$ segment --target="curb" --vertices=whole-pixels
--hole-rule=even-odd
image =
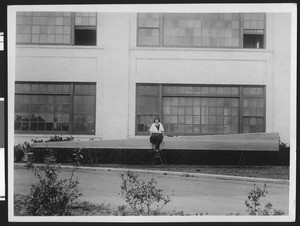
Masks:
[[[123,172],[129,170],[133,172],[140,173],[154,174],[167,175],[171,175],[184,177],[191,178],[206,178],[222,180],[240,181],[249,182],[271,183],[276,184],[284,184],[289,185],[289,180],[279,179],[262,178],[250,177],[235,176],[227,175],[209,174],[199,173],[194,173],[182,172],[170,171],[152,170],[146,169],[148,170],[138,169],[117,168],[113,167],[95,167],[79,166],[78,169],[85,170],[98,170],[115,171],[119,171]],[[20,167],[21,166],[25,167],[26,163],[22,164],[23,163],[14,163],[14,166]],[[61,165],[61,168],[69,169],[74,167],[73,166],[63,165]],[[43,166],[43,164],[34,164],[37,166]]]

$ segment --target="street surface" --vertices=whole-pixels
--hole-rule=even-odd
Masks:
[[[163,210],[174,211],[184,211],[184,213],[193,215],[202,213],[212,215],[224,215],[232,213],[238,213],[245,216],[246,210],[245,201],[249,192],[253,189],[254,183],[262,187],[263,182],[249,182],[241,180],[228,180],[212,178],[207,178],[177,175],[173,175],[166,172],[167,175],[156,173],[138,173],[143,180],[148,181],[153,177],[158,182],[157,187],[163,189],[163,194],[171,196],[172,201],[165,206]],[[120,175],[121,172],[112,170],[79,169],[75,172],[80,182],[79,189],[83,194],[78,201],[88,201],[95,204],[99,204],[103,203],[108,204],[115,208],[121,205],[127,205],[120,195],[121,178]],[[263,204],[271,201],[274,208],[282,210],[288,215],[288,203],[289,185],[267,182],[268,195],[260,201]],[[31,184],[36,181],[31,170],[27,170],[24,166],[16,166],[14,172],[14,194],[19,194],[23,195],[28,194]],[[72,169],[62,169],[60,174],[62,178],[69,178]]]

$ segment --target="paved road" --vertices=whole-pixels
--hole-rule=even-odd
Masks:
[[[210,215],[223,215],[231,213],[235,213],[246,214],[246,210],[245,201],[249,192],[253,189],[253,182],[226,180],[211,178],[203,178],[189,177],[169,174],[165,175],[156,173],[139,173],[139,177],[149,181],[153,176],[158,183],[157,187],[163,189],[163,193],[167,195],[173,195],[172,200],[163,210],[170,210],[183,211],[187,214],[206,213]],[[101,203],[105,203],[115,207],[126,204],[124,200],[119,196],[121,182],[120,171],[115,171],[87,169],[78,169],[76,176],[78,176],[80,183],[79,187],[83,195],[80,199],[97,204]],[[271,202],[276,209],[282,210],[288,214],[288,201],[289,187],[287,184],[267,183],[268,195],[262,201],[262,203]],[[20,166],[16,166],[14,172],[15,181],[14,186],[14,190],[15,194],[26,194],[30,190],[30,186],[35,179],[31,171]],[[70,169],[62,169],[61,177],[68,177],[71,171]],[[258,181],[257,185],[264,185]]]

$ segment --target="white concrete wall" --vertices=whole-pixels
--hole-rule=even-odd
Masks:
[[[288,14],[267,14],[266,49],[190,48],[174,48],[136,47],[136,13],[98,13],[97,45],[93,47],[65,46],[17,46],[16,73],[16,81],[85,81],[97,83],[96,110],[96,139],[125,139],[129,137],[135,137],[135,115],[136,83],[159,83],[204,84],[243,84],[266,85],[266,132],[279,132],[284,141],[289,141],[289,99],[290,59],[289,55],[290,37],[290,18]],[[15,135],[20,138],[37,137],[34,135]],[[87,139],[93,136],[76,136],[82,139]]]
[[[129,34],[129,13],[105,13],[101,15],[102,21],[100,29],[103,29],[104,39],[104,58],[102,63],[103,67],[101,74],[103,74],[103,81],[100,87],[100,97],[104,104],[101,107],[101,114],[96,113],[100,123],[97,121],[97,126],[101,128],[100,136],[104,139],[127,139],[128,99],[128,56]]]
[[[132,14],[131,21],[130,66],[130,103],[129,122],[130,120],[129,136],[135,136],[135,91],[136,83],[170,83],[193,84],[241,84],[266,85],[266,132],[273,132],[277,130],[274,127],[274,103],[273,99],[274,87],[273,64],[273,56],[274,52],[273,47],[273,34],[268,29],[266,37],[268,45],[266,49],[239,49],[217,48],[158,48],[136,47],[136,17]],[[273,19],[267,21],[267,28],[273,29]]]
[[[273,31],[274,43],[274,92],[273,96],[274,100],[274,130],[279,131],[281,139],[285,142],[289,143],[290,133],[290,103],[291,95],[290,97],[291,79],[291,25],[291,15],[288,13],[275,13],[273,18],[275,26]]]
[[[55,81],[78,82],[96,82],[97,86],[96,99],[96,127],[95,136],[77,135],[75,137],[85,141],[91,137],[95,139],[127,139],[127,133],[128,93],[128,50],[129,36],[128,23],[129,14],[123,13],[98,13],[97,46],[66,46],[32,45],[17,45],[16,52],[16,81]],[[36,137],[46,139],[53,135],[20,134],[16,135],[15,143],[22,143]]]

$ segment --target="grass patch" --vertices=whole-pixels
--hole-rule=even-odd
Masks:
[[[168,165],[168,167],[163,167],[160,165],[148,166],[150,165],[127,165],[117,164],[119,165],[113,164],[99,164],[99,167],[110,167],[114,168],[130,170],[134,169],[151,170],[165,171],[163,175],[168,175],[168,172],[183,172],[188,174],[191,173],[215,174],[222,175],[237,176],[259,178],[280,179],[289,180],[289,166],[261,166],[241,167],[225,165],[212,166],[204,165]]]

